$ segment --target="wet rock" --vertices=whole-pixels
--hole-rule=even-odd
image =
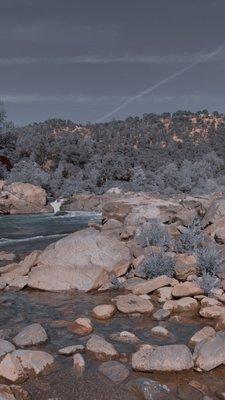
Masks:
[[[189,297],[203,294],[204,292],[198,285],[192,282],[182,282],[172,288],[172,293],[173,297]]]
[[[157,296],[157,300],[159,303],[163,303],[167,301],[167,300],[171,300],[172,298],[172,288],[170,287],[165,287],[158,289],[155,293]]]
[[[11,343],[8,341],[1,339],[0,340],[0,358],[5,355],[9,353],[10,353],[15,350],[15,346]]]
[[[52,291],[61,290],[77,289],[83,291],[87,291],[98,288],[108,280],[109,274],[113,273],[117,276],[124,275],[127,271],[131,261],[130,249],[124,243],[113,237],[110,237],[105,234],[95,230],[94,228],[89,228],[71,234],[49,246],[43,251],[39,258],[38,266],[29,273],[28,286],[39,289]]]
[[[164,303],[163,308],[164,310],[168,310],[171,312],[176,312],[180,313],[183,312],[187,312],[196,313],[198,309],[198,301],[190,297],[186,297],[178,300],[169,300]]]
[[[166,346],[161,346],[151,349],[144,349],[140,350],[132,355],[132,368],[137,371],[149,372],[154,371],[178,371],[187,370],[193,367],[192,355],[190,351],[187,346],[183,345],[168,345]]]
[[[198,400],[202,400],[202,393],[197,390],[184,382],[182,382],[182,383],[178,385],[178,395],[179,400],[187,400],[191,399]]]
[[[22,331],[17,334],[13,339],[13,342],[17,345],[15,346],[21,347],[35,345],[39,344],[44,343],[49,339],[45,330],[40,324],[36,323],[34,323],[22,329]]]
[[[111,334],[110,337],[112,340],[119,341],[125,343],[138,343],[140,340],[136,335],[130,332],[126,331],[122,331],[122,332],[114,334]]]
[[[194,363],[197,370],[204,371],[209,371],[217,367],[225,362],[225,332],[218,332],[215,336],[205,341],[200,342],[195,348],[193,356]]]
[[[97,335],[92,335],[92,336],[87,342],[86,347],[86,351],[88,352],[97,359],[101,361],[105,361],[110,360],[117,358],[119,354],[112,344],[108,342],[104,339],[101,337]]]
[[[26,390],[19,386],[15,385],[11,385],[10,388],[14,395],[16,399],[17,400],[31,400],[31,397],[27,390]]]
[[[151,334],[152,334],[156,336],[162,337],[166,337],[170,336],[170,332],[164,327],[160,326],[156,326],[151,329]]]
[[[35,376],[46,370],[48,368],[53,365],[54,361],[54,359],[49,353],[41,351],[27,350],[17,350],[12,353],[12,356],[16,357],[19,361],[22,366],[23,369],[31,376]]]
[[[130,382],[129,386],[128,386],[130,391],[135,394],[138,398],[145,400],[160,400],[167,399],[170,392],[170,391],[169,387],[153,380],[141,378],[139,378],[134,381]]]
[[[0,384],[0,399],[3,400],[17,400],[12,391],[10,387],[6,385]]]
[[[113,316],[116,311],[116,307],[114,305],[110,304],[103,304],[105,305],[100,305],[95,307],[92,311],[92,314],[94,318],[101,320],[105,320],[109,319]]]
[[[136,285],[132,285],[131,287],[127,287],[128,290],[132,291],[132,293],[138,295],[143,294],[147,294],[152,292],[162,287],[167,286],[171,284],[171,278],[165,275],[163,275],[158,277],[157,277],[143,282]]]
[[[129,374],[129,371],[124,365],[117,361],[110,361],[103,363],[99,368],[99,372],[103,374],[105,376],[111,381],[115,383],[120,383],[124,381],[128,378]]]
[[[79,353],[78,353],[74,355],[73,360],[73,367],[74,365],[75,374],[79,376],[82,375],[85,369],[85,362],[83,356]]]
[[[67,356],[72,355],[76,353],[83,353],[85,351],[85,347],[82,345],[71,345],[73,346],[68,346],[63,348],[58,351],[58,352],[60,355],[64,355]]]
[[[123,313],[127,314],[128,313],[137,313],[146,314],[144,313],[150,314],[152,313],[154,308],[151,302],[136,295],[132,294],[127,294],[129,295],[122,295],[115,298],[113,300],[116,304],[118,310]]]
[[[27,380],[27,375],[23,368],[21,363],[17,357],[12,353],[6,355],[0,363],[0,377],[2,377],[8,380],[9,381],[16,383],[17,382],[23,382],[26,378]]]
[[[73,323],[69,324],[68,329],[74,333],[78,334],[79,335],[86,335],[90,334],[93,330],[93,328],[91,322],[89,318],[86,318],[82,317],[84,318],[79,318],[74,321]]]
[[[194,346],[201,342],[203,340],[207,340],[214,337],[216,334],[216,333],[215,329],[209,326],[207,326],[203,328],[195,333],[191,338],[189,342],[190,346]]]
[[[199,312],[200,315],[205,318],[217,318],[221,316],[221,315],[225,313],[225,307],[216,305],[214,306],[206,307],[202,307]]]
[[[157,311],[152,315],[154,316],[152,316],[154,320],[159,321],[161,321],[167,319],[170,315],[170,311],[168,310],[161,309]]]

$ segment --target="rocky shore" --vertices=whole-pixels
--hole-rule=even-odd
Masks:
[[[88,228],[71,234],[52,244],[43,251],[35,251],[17,262],[13,254],[0,253],[0,259],[8,263],[0,269],[0,286],[2,293],[31,289],[55,292],[55,297],[66,290],[77,298],[83,291],[94,297],[97,304],[92,309],[88,308],[75,318],[71,313],[65,327],[75,338],[69,345],[58,349],[57,357],[45,349],[45,345],[50,339],[45,328],[39,323],[27,324],[9,340],[0,339],[0,399],[30,399],[29,394],[19,385],[42,373],[50,373],[56,366],[58,357],[69,357],[75,377],[84,377],[89,368],[89,360],[95,360],[99,375],[114,385],[123,384],[127,391],[127,399],[141,398],[146,400],[169,399],[225,399],[225,387],[223,383],[225,370],[225,197],[221,194],[198,197],[189,196],[159,197],[144,193],[114,194],[106,194],[102,199],[85,198],[77,200],[86,207],[91,200],[93,209],[102,210],[103,224],[90,223]],[[188,374],[200,373],[198,379],[191,379],[181,387],[157,378],[157,374],[174,373],[183,375],[183,371]],[[195,322],[199,328],[186,340],[181,335],[175,335],[171,328],[173,322],[181,324]],[[209,372],[213,373],[218,367],[222,368],[217,383],[202,383]],[[129,320],[129,331],[123,324],[116,331],[112,330],[113,320],[119,318]],[[109,327],[111,333],[106,337],[101,331],[99,323]],[[143,336],[141,331],[142,319],[149,336]],[[103,292],[107,294],[107,302],[101,302]],[[46,207],[43,196],[39,203]],[[6,188],[11,194],[13,189]]]

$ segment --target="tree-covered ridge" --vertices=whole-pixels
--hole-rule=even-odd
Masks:
[[[1,179],[34,183],[43,186],[51,194],[55,196],[64,196],[79,192],[95,192],[100,193],[113,186],[118,186],[126,190],[146,190],[169,194],[177,192],[194,193],[220,191],[225,190],[225,116],[216,112],[209,114],[207,110],[196,112],[179,111],[173,114],[165,113],[160,115],[152,114],[145,114],[141,117],[130,117],[123,121],[113,121],[106,123],[81,125],[67,120],[53,119],[19,128],[2,123],[0,137],[0,155],[8,158],[13,167],[10,171],[2,163],[0,169]]]

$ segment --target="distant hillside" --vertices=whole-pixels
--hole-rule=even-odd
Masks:
[[[160,115],[152,114],[146,114],[141,117],[131,117],[123,121],[113,121],[108,123],[79,125],[71,121],[55,119],[18,128],[13,127],[0,131],[0,156],[9,159],[9,164],[2,163],[0,157],[0,178],[12,181],[30,182],[45,187],[50,195],[58,196],[69,195],[79,192],[95,192],[100,193],[115,185],[127,190],[145,190],[165,193],[186,192],[199,193],[225,190],[225,116],[216,112],[209,114],[206,109],[195,113],[180,111],[173,114],[165,113]],[[8,164],[13,165],[9,172]]]

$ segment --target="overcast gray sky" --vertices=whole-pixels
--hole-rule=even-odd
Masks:
[[[174,111],[178,109],[186,109],[195,110],[205,108],[225,112],[225,49],[207,60],[207,55],[225,43],[225,0],[40,0],[0,0],[0,96],[5,102],[9,118],[19,125],[30,122],[44,120],[51,117],[68,118],[79,122],[94,121],[102,119],[125,102],[124,106],[108,118],[119,118],[151,112]],[[154,85],[190,65],[197,63],[192,68],[169,80],[142,96],[129,100]]]

